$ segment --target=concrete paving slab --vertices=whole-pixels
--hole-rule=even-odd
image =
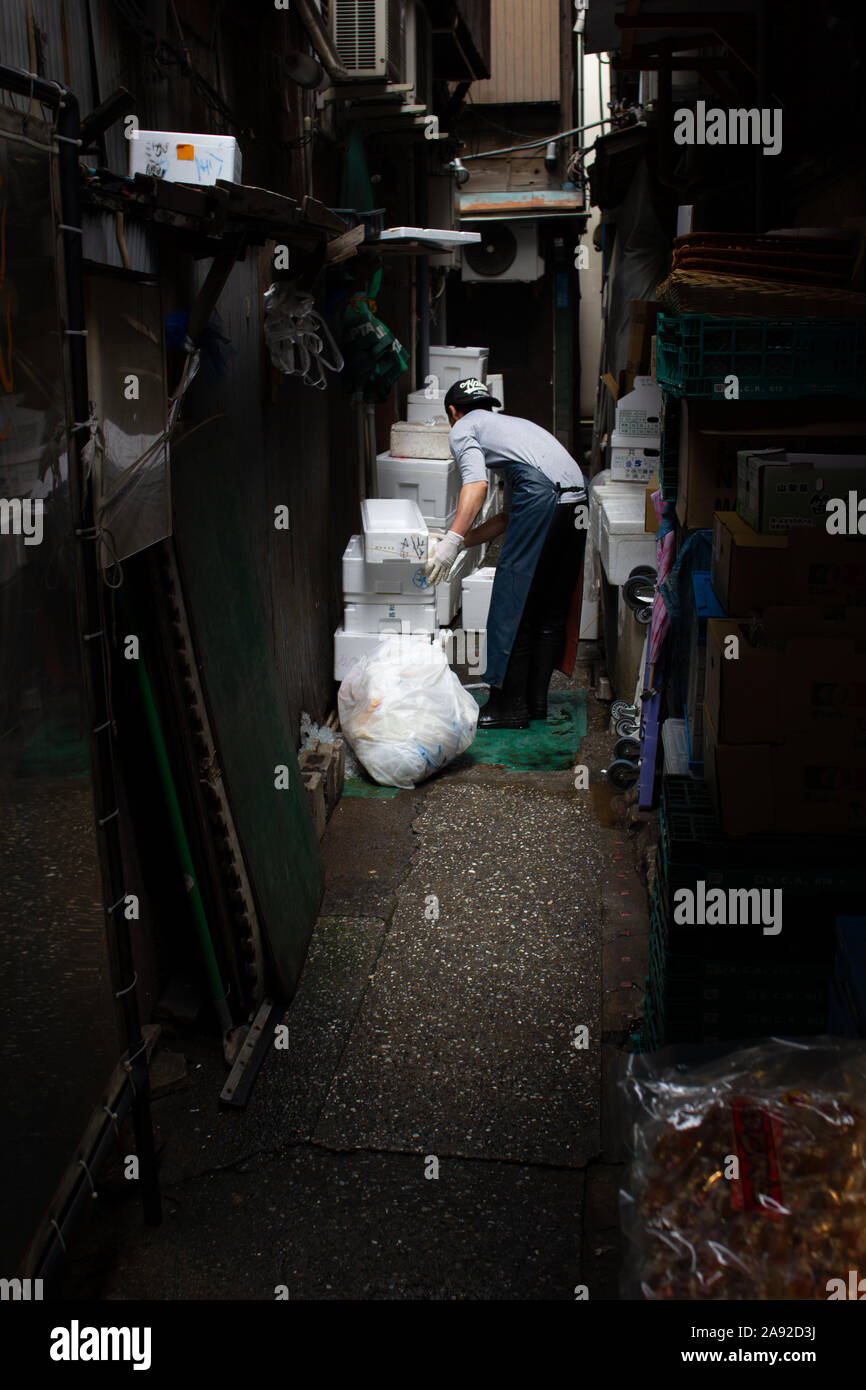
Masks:
[[[418,845],[411,826],[423,806],[426,789],[401,792],[390,800],[362,798],[342,799],[329,822],[321,844],[326,870],[326,889],[320,912],[322,916],[389,918],[396,904],[396,889],[405,877],[408,864]]]
[[[302,1145],[270,1160],[166,1190],[164,1226],[142,1232],[138,1207],[130,1202],[114,1218],[119,1247],[116,1260],[104,1277],[100,1297],[114,1299],[161,1298],[172,1299],[274,1300],[277,1286],[286,1286],[290,1300],[500,1300],[571,1299],[580,1274],[583,1174],[459,1160],[441,1162],[438,1179],[426,1179],[424,1158],[373,1154],[335,1154]],[[128,1225],[134,1242],[124,1251],[123,1228]]]
[[[515,1162],[578,1166],[597,1151],[600,1072],[600,856],[596,826],[584,799],[541,793],[532,785],[495,787],[443,781],[432,786],[414,828],[420,840],[368,992],[314,1134],[314,1140],[337,1149],[364,1148],[508,1159]],[[575,1047],[575,1029],[588,1028],[588,1047]]]

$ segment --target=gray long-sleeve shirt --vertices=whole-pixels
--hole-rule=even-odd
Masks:
[[[487,470],[499,468],[509,462],[520,462],[536,467],[552,481],[566,487],[584,487],[583,475],[577,463],[553,435],[527,419],[480,409],[469,412],[452,427],[449,436],[451,452],[459,467],[463,484],[487,481]],[[511,492],[506,476],[504,510],[510,512]]]

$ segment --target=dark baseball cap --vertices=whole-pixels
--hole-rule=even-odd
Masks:
[[[453,405],[459,410],[464,411],[475,408],[482,408],[490,410],[501,406],[501,402],[491,394],[486,384],[475,378],[467,378],[453,384],[447,392],[444,398],[444,405],[447,413],[448,407]]]

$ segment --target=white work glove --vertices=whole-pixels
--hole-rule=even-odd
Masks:
[[[464,539],[453,531],[449,531],[442,540],[438,541],[432,554],[428,558],[425,567],[425,573],[428,584],[435,585],[441,582],[447,578],[454,562],[464,548]]]

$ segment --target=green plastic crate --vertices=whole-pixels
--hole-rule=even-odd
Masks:
[[[739,399],[766,400],[814,396],[866,397],[866,319],[722,318],[706,315],[657,315],[657,380],[663,390],[677,397],[724,399],[725,377],[736,375]]]

